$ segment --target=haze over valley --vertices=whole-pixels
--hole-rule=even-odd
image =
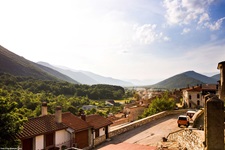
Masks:
[[[63,66],[69,68],[79,76],[87,77],[85,79],[79,78],[80,82],[91,84],[100,82],[128,85],[150,85],[155,84],[171,77],[191,70],[209,77],[219,73],[217,67],[217,63],[223,61],[225,57],[224,48],[225,50],[225,28],[224,24],[225,16],[225,2],[221,0],[206,1],[202,0],[184,1],[170,0],[150,1],[146,0],[136,1],[125,0],[93,1],[88,0],[80,1],[55,1],[51,0],[46,2],[41,1],[33,2],[24,0],[19,1],[0,1],[0,18],[1,16],[0,33],[0,44],[12,52],[32,62],[45,62],[53,66]]]
[[[1,46],[0,47],[0,56],[1,60],[0,61],[1,65],[0,70],[1,73],[9,73],[18,76],[25,76],[29,77],[30,76],[36,78],[51,80],[55,78],[66,81],[71,83],[92,85],[95,84],[103,84],[118,85],[127,87],[138,86],[145,86],[159,88],[182,88],[188,85],[192,86],[198,84],[216,84],[219,79],[219,73],[211,77],[206,76],[198,73],[194,71],[187,71],[170,77],[155,84],[148,84],[148,82],[142,82],[142,84],[135,82],[130,82],[123,80],[116,79],[111,77],[106,77],[87,71],[81,71],[70,69],[66,67],[59,67],[51,65],[45,62],[41,62],[35,63],[24,58],[18,55],[13,53]]]

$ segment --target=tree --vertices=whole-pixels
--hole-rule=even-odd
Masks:
[[[136,101],[137,99],[137,102],[140,98],[140,95],[138,93],[134,93],[133,97],[134,97]]]
[[[167,92],[165,92],[160,98],[158,97],[154,100],[152,102],[149,106],[149,108],[145,110],[143,114],[142,113],[142,117],[146,117],[152,115],[166,110],[170,110],[174,109],[176,105],[174,99],[169,97],[169,93]]]
[[[0,137],[0,147],[17,147],[20,141],[15,138],[18,133],[22,130],[23,124],[27,119],[23,114],[22,116],[23,110],[24,109],[20,109],[16,108],[17,104],[16,102],[11,102],[3,97],[0,97]]]

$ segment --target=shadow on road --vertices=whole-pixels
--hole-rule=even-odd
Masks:
[[[175,114],[177,115],[169,115],[165,117],[155,120],[144,125],[136,128],[132,130],[126,132],[111,138],[111,140],[109,141],[107,141],[97,146],[95,149],[97,149],[101,148],[110,144],[118,144],[123,142],[130,138],[131,138],[136,135],[142,132],[143,132],[148,129],[158,125],[159,124],[166,121],[170,119],[172,119],[176,120],[180,114]],[[148,136],[152,136],[151,134]]]

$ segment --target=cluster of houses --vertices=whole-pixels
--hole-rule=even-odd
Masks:
[[[219,95],[220,90],[220,86],[217,84],[201,84],[199,85],[183,88],[179,90],[174,91],[171,95],[175,100],[176,102],[180,102],[180,101],[182,97],[182,103],[181,105],[186,108],[201,108],[205,106],[205,100],[204,96],[208,94],[212,94]],[[163,91],[155,91],[149,90],[143,89],[145,90],[141,90],[137,93],[139,94],[141,98],[140,102],[146,102],[150,103],[152,99],[154,99],[157,95],[159,98]]]
[[[218,95],[219,91],[219,86],[216,84],[200,84],[200,85],[189,87],[182,89],[183,102],[183,106],[189,108],[201,108],[205,106],[205,95],[209,94],[213,94]]]
[[[19,134],[18,137],[21,141],[21,146],[23,150],[33,150],[31,149],[40,150],[44,149],[48,150],[63,149],[73,147],[84,149],[90,149],[95,146],[104,141],[109,137],[109,126],[117,125],[121,123],[130,122],[137,120],[139,116],[143,113],[145,108],[150,104],[152,99],[156,96],[160,96],[162,92],[157,91],[153,92],[151,91],[143,90],[139,91],[140,99],[134,103],[126,104],[122,113],[120,121],[111,117],[107,118],[96,114],[87,116],[83,113],[77,116],[69,112],[62,113],[61,107],[59,105],[55,110],[55,114],[47,114],[47,103],[43,102],[42,105],[42,111],[41,116],[34,118],[29,119],[25,124],[22,133]],[[180,94],[173,94],[176,95],[180,95],[177,97],[178,101],[181,97],[183,100],[183,106],[187,108],[199,108],[204,107],[205,103],[204,96],[210,93],[213,94],[218,94],[218,85],[214,84],[203,84],[205,85],[200,85],[184,88],[177,92]],[[97,109],[97,106],[88,105],[84,105],[83,110]],[[113,106],[115,102],[112,100],[106,102],[107,105]]]
[[[59,150],[72,147],[75,147],[83,149],[89,149],[102,142],[108,138],[109,126],[113,123],[109,120],[101,116],[96,114],[86,116],[83,112],[79,117],[69,112],[62,113],[61,107],[59,105],[55,110],[55,114],[47,114],[47,103],[43,102],[42,105],[42,112],[41,116],[34,118],[29,119],[24,125],[23,131],[17,136],[21,141],[21,146],[23,150],[44,150],[42,149],[49,150]]]

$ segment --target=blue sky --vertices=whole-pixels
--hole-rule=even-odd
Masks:
[[[0,44],[13,52],[30,60],[35,62],[44,61],[54,65],[66,66],[73,69],[90,71],[105,76],[121,79],[130,79],[149,80],[156,82],[186,71],[193,70],[200,73],[209,74],[220,73],[217,69],[217,64],[225,59],[225,2],[221,0],[138,0],[82,0],[60,1],[56,0],[48,1],[41,0],[37,1],[14,1],[10,0],[6,1],[0,0]]]

